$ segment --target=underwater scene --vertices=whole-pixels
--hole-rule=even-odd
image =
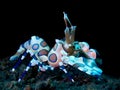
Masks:
[[[109,21],[109,17],[114,18],[114,15],[109,16],[109,9],[107,10],[106,6],[103,2],[93,1],[69,0],[64,1],[55,1],[31,2],[23,3],[21,2],[14,4],[11,2],[2,2],[1,14],[2,16],[1,21],[1,25],[0,42],[1,40],[0,49],[0,90],[120,90],[120,77],[119,68],[120,68],[118,56],[116,52],[118,51],[118,44],[113,40],[116,40],[116,32],[115,26],[111,18]]]

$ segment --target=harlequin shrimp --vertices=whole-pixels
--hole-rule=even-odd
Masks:
[[[97,65],[95,61],[96,57],[97,57],[96,50],[91,48],[87,42],[83,42],[75,41],[75,34],[76,26],[73,26],[70,21],[66,13],[64,12],[63,11],[64,16],[64,20],[66,28],[65,28],[64,32],[65,36],[64,40],[55,39],[55,43],[56,42],[53,48],[50,49],[50,48],[44,40],[45,39],[40,38],[37,36],[32,36],[31,39],[20,45],[20,47],[14,55],[10,57],[10,60],[14,60],[20,57],[21,53],[22,55],[22,56],[15,65],[12,69],[12,71],[16,71],[15,70],[24,58],[26,57],[27,53],[28,53],[31,55],[32,59],[19,79],[17,80],[20,81],[21,81],[27,72],[30,68],[31,66],[38,65],[39,67],[38,69],[41,71],[45,71],[49,68],[52,70],[57,67],[64,71],[63,72],[67,74],[69,79],[73,82],[74,82],[74,80],[66,69],[65,66],[69,65],[78,69],[79,70],[84,72],[90,75],[100,77],[102,73],[102,71]],[[49,64],[45,65],[43,64],[43,62],[47,62]],[[69,27],[68,28],[68,23],[71,26]]]

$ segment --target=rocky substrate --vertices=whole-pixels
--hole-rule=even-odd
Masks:
[[[22,73],[26,67],[26,66],[29,62],[29,59],[26,59],[22,61],[22,62],[16,70],[15,72],[11,72],[12,67],[14,66],[17,61],[10,61],[8,56],[7,58],[6,58],[0,60],[0,90],[120,90],[120,78],[111,77],[107,75],[106,75],[103,73],[102,77],[101,75],[101,80],[97,80],[97,79],[82,72],[73,67],[69,66],[66,67],[71,76],[73,77],[75,81],[74,83],[69,80],[67,76],[64,72],[57,68],[56,69],[52,71],[48,70],[44,72],[38,72],[38,68],[37,66],[31,67],[29,71],[28,71],[26,75],[21,82],[19,82],[17,81],[19,77]]]

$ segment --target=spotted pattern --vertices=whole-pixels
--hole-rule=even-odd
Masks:
[[[32,49],[35,50],[39,49],[39,44],[35,43],[37,44],[33,44],[32,47]]]
[[[57,61],[57,57],[55,53],[52,53],[49,57],[49,61],[53,63],[55,63]]]
[[[46,55],[47,57],[48,51],[44,49],[43,49],[38,52],[38,56]]]
[[[43,41],[39,44],[43,47],[46,47],[47,45],[48,44],[44,41]]]

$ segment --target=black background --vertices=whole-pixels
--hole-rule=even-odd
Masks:
[[[61,12],[65,11],[68,15],[69,18],[73,25],[77,25],[76,36],[75,35],[76,40],[80,41],[84,41],[88,42],[91,48],[93,48],[97,49],[100,54],[100,56],[103,60],[103,72],[110,75],[116,76],[120,76],[119,71],[120,66],[119,65],[119,47],[118,42],[119,44],[118,35],[119,37],[118,28],[117,17],[118,13],[117,9],[117,5],[114,5],[114,3],[109,1],[87,1],[75,0],[53,1],[49,1],[45,0],[41,2],[1,2],[0,11],[0,41],[0,59],[13,55],[19,47],[19,45],[29,39],[33,35],[37,35],[40,37],[44,38],[47,43],[52,47],[55,43],[55,39],[60,39],[64,37],[64,32],[65,26],[63,18],[63,13]]]

